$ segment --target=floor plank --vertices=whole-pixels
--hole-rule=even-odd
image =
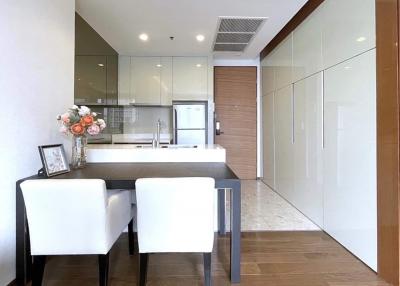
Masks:
[[[389,286],[378,278],[376,274],[326,234],[320,231],[278,231],[276,232],[247,232],[242,234],[242,262],[241,266],[242,278],[240,285],[260,286],[265,285],[288,286]],[[196,254],[154,254],[150,256],[148,278],[148,286],[174,286],[203,285],[202,255]],[[93,256],[59,256],[48,259],[43,285],[54,286],[84,286],[98,285],[97,275],[97,258]],[[127,237],[124,233],[112,249],[110,269],[110,283],[114,286],[136,285],[137,255],[128,256],[128,248]],[[229,236],[216,238],[212,260],[213,286],[219,286],[230,285],[228,273],[229,269]]]

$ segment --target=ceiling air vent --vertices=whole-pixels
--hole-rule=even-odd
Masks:
[[[218,52],[243,52],[248,45],[254,37],[257,32],[265,21],[267,18],[241,17],[219,17],[217,33],[216,34],[213,47],[213,51]]]

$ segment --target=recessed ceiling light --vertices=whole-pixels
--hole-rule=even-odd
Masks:
[[[347,70],[351,69],[351,66],[345,66],[344,68]]]
[[[366,37],[362,37],[364,36],[357,38],[357,42],[362,42],[366,40]]]
[[[196,64],[196,68],[197,66],[199,68],[203,66],[200,64]]]
[[[155,65],[158,67],[162,67],[162,65],[160,64]]]
[[[204,35],[199,34],[199,35],[196,36],[197,41],[201,42],[204,41],[205,38]]]
[[[104,64],[100,63],[97,65],[100,67],[104,67]]]
[[[143,33],[139,35],[139,39],[143,41],[147,41],[148,39],[148,35],[144,33]]]

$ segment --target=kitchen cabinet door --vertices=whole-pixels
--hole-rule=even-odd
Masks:
[[[116,55],[114,56],[107,56],[107,76],[106,74],[107,80],[107,104],[112,105],[117,105],[118,103],[118,56]]]
[[[263,140],[263,181],[267,184],[274,189],[275,187],[275,153],[274,120],[274,92],[270,92],[262,97],[262,112]]]
[[[208,100],[207,85],[208,65],[208,61],[207,57],[173,57],[173,100]]]
[[[275,73],[274,60],[274,56],[273,52],[261,61],[261,73],[262,81],[261,86],[262,90],[262,94],[265,95],[268,93],[275,91]]]
[[[131,98],[130,91],[130,57],[128,56],[119,56],[118,59],[118,103],[121,105],[128,105],[128,104],[132,103],[133,99]]]
[[[75,93],[74,98],[75,103],[79,105],[100,104],[106,104],[107,94],[107,63],[106,56],[75,56]]]
[[[130,95],[133,101],[131,103],[139,105],[160,105],[160,98],[161,92],[160,88],[161,76],[161,71],[162,67],[161,64],[160,57],[131,57],[130,85]]]
[[[324,166],[323,170],[324,182],[324,229],[332,236],[373,269],[377,270],[377,201],[376,122],[376,53],[374,49],[326,70],[324,77],[324,147],[323,156]]]
[[[293,62],[292,44],[293,40],[292,33],[274,50],[274,61],[275,71],[275,88],[278,89],[285,87],[293,82],[292,74]]]
[[[322,71],[322,46],[321,42],[322,34],[322,26],[321,28],[322,16],[321,9],[317,8],[299,27],[297,27],[293,33],[293,81],[295,82],[305,78],[317,72]]]
[[[173,70],[172,57],[162,57],[161,60],[161,83],[160,81],[161,87],[161,105],[172,105],[172,96],[173,76],[172,74]]]
[[[294,138],[294,181],[293,204],[302,212],[322,228],[323,226],[323,206],[322,153],[322,122],[323,77],[321,72],[295,83],[294,86]]]
[[[347,1],[338,0],[334,1],[325,1],[322,5],[321,9],[323,22],[322,23],[323,30],[322,37],[323,65],[325,69],[375,47],[375,0],[355,0]]]
[[[292,202],[293,196],[294,167],[293,164],[293,121],[292,98],[292,84],[275,92],[274,102],[275,134],[275,190],[288,200]]]

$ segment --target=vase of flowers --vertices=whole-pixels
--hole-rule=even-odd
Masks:
[[[74,104],[67,112],[63,114],[58,116],[57,119],[61,124],[60,131],[64,134],[69,135],[71,134],[73,139],[72,146],[72,155],[71,164],[73,169],[82,168],[86,165],[86,155],[87,135],[91,136],[99,134],[106,126],[105,120],[97,118],[97,113],[91,111],[88,107],[84,106],[79,107]]]

